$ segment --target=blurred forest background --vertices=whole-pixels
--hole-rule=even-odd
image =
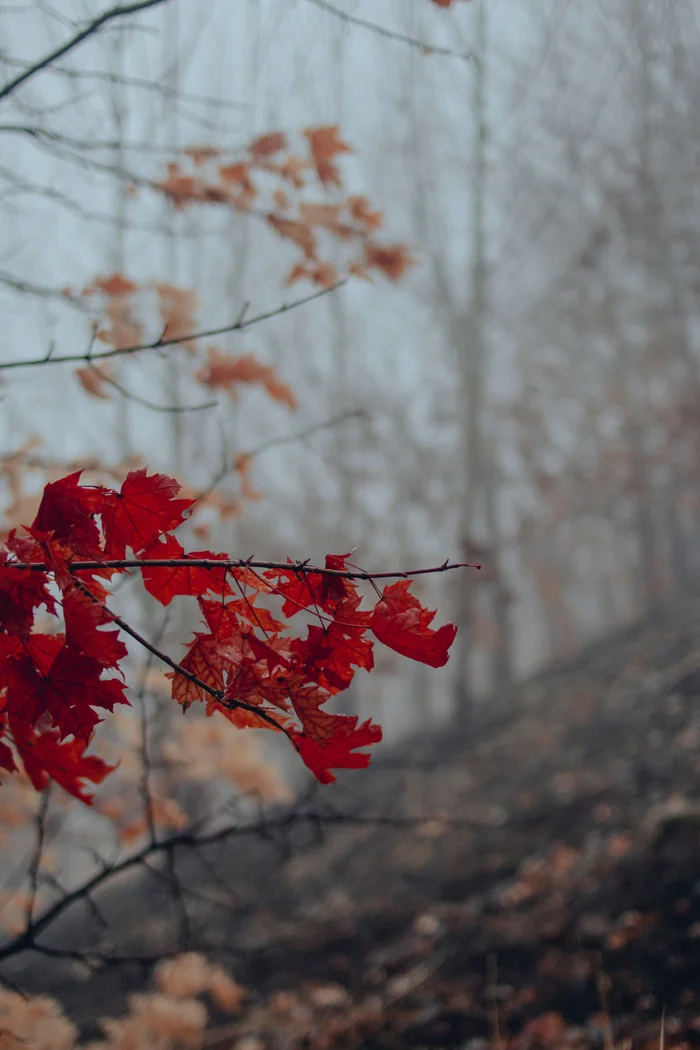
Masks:
[[[0,959],[28,966],[26,988],[65,993],[76,1018],[124,989],[113,978],[122,962],[142,990],[145,959],[128,954],[129,937],[143,936],[151,963],[192,947],[240,963],[246,980],[268,990],[300,977],[341,983],[311,1006],[349,1013],[346,985],[370,990],[352,1024],[394,1026],[394,1006],[422,989],[405,1025],[452,1024],[450,1046],[502,1047],[497,1004],[521,1025],[529,1009],[537,1025],[515,1048],[614,1046],[599,960],[615,969],[617,1007],[657,1020],[674,995],[697,1044],[698,819],[679,804],[700,790],[700,610],[687,611],[700,575],[700,126],[700,8],[695,0],[157,0],[135,17],[119,18],[0,98],[0,313],[0,535],[33,518],[45,482],[86,467],[85,479],[119,481],[136,465],[171,474],[204,500],[182,541],[241,557],[308,559],[355,549],[354,561],[372,571],[477,561],[483,568],[422,577],[420,600],[460,627],[450,663],[436,671],[379,651],[373,676],[357,673],[346,708],[382,723],[389,748],[310,808],[298,755],[256,738],[192,711],[182,720],[160,670],[133,649],[127,660],[133,705],[99,730],[119,765],[89,810],[14,779],[2,785],[0,841],[4,842]],[[15,0],[0,4],[0,77],[6,85],[105,9],[98,0]],[[175,659],[198,622],[190,599],[163,610],[126,575],[115,588],[115,607]],[[353,242],[337,223],[350,198],[368,270],[346,278]],[[89,353],[165,338],[177,344],[116,357],[96,372]],[[321,128],[330,166],[324,178],[297,160],[313,140]],[[654,836],[668,815],[696,823],[664,852]],[[104,931],[90,882],[107,891],[105,913],[128,947]],[[597,1010],[594,1036],[564,1035],[564,1017],[586,1024]],[[253,825],[263,802],[290,803],[291,808]],[[212,163],[229,187],[199,192]],[[323,263],[316,269],[304,224],[323,242]],[[326,821],[342,825],[326,844],[310,835]],[[180,337],[210,328],[226,330],[190,345]],[[100,992],[86,996],[84,967]],[[258,201],[246,179],[265,183]],[[269,214],[299,214],[299,226]],[[161,857],[160,883],[148,864]]]
[[[395,286],[357,280],[298,311],[217,341],[224,351],[253,352],[294,388],[299,408],[267,407],[263,392],[198,413],[158,413],[110,389],[107,399],[92,399],[68,369],[17,370],[3,401],[1,445],[5,525],[15,524],[47,473],[18,475],[17,468],[98,458],[111,465],[136,457],[201,489],[234,455],[340,415],[338,425],[300,441],[280,442],[255,460],[251,483],[261,494],[215,528],[213,543],[238,555],[307,557],[354,548],[366,568],[437,564],[447,556],[483,562],[482,572],[432,580],[424,593],[461,625],[461,655],[437,676],[391,663],[356,690],[362,710],[382,719],[393,736],[471,705],[508,681],[564,657],[689,585],[697,577],[700,240],[696,228],[700,16],[693,0],[616,0],[614,4],[505,0],[440,7],[408,0],[325,4],[309,0],[179,1],[105,31],[78,60],[57,63],[6,103],[0,134],[0,204],[4,232],[0,276],[6,360],[41,354],[50,346],[84,347],[89,335],[85,301],[75,294],[101,273],[194,290],[203,327],[223,325],[247,303],[254,314],[295,296],[305,285],[283,288],[294,252],[248,216],[215,207],[175,211],[169,199],[139,189],[139,180],[163,178],[167,163],[189,146],[233,149],[263,133],[336,123],[355,152],[343,159],[345,184],[381,209],[387,234],[411,247],[418,264]],[[38,2],[3,6],[1,64],[6,78],[18,72],[18,56],[43,53],[100,5]],[[114,377],[144,398],[177,406],[191,401],[180,352],[119,362]],[[230,501],[240,496],[234,477],[220,487]]]

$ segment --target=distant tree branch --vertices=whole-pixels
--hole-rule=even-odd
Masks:
[[[340,10],[326,0],[307,0],[322,10],[349,24],[372,32],[387,39],[399,42],[419,50],[426,55],[435,54],[470,62],[474,61],[475,56],[471,53],[431,44],[427,42],[388,28]]]
[[[367,413],[362,409],[351,409],[311,425],[299,431],[271,438],[248,450],[244,450],[236,459],[250,461],[269,450],[276,447],[299,443],[320,432],[334,428],[351,419],[368,419]],[[198,494],[198,499],[202,500],[211,494],[230,473],[234,469],[232,464],[237,461],[227,457],[223,466],[212,479],[206,489],[201,490]]]
[[[193,405],[164,405],[153,402],[129,390],[111,376],[108,375],[96,368],[90,358],[88,365],[100,381],[112,387],[125,399],[153,411],[167,413],[185,413],[206,410],[216,407],[218,402],[214,400]]]
[[[89,363],[125,355],[129,355],[151,350],[158,350],[192,341],[244,330],[263,321],[268,320],[313,301],[337,289],[345,284],[344,279],[326,288],[323,288],[299,299],[286,303],[246,320],[240,316],[234,321],[220,327],[194,332],[171,338],[160,337],[149,343],[111,349],[96,353],[90,352],[66,355],[57,357],[47,354],[39,358],[6,362],[0,362],[0,371],[26,367],[35,367],[52,364],[77,363]]]
[[[169,2],[171,0],[138,0],[138,2],[125,5],[118,5],[100,14],[72,37],[57,48],[50,52],[12,79],[6,82],[0,89],[0,101],[10,96],[23,84],[48,67],[56,60],[66,55],[99,31],[106,25],[113,20],[133,15]]]
[[[0,960],[8,959],[26,951],[31,951],[48,956],[86,961],[92,959],[115,964],[127,961],[142,961],[157,962],[165,956],[160,952],[152,957],[133,956],[123,957],[88,949],[83,951],[55,949],[37,942],[38,938],[75,905],[86,902],[93,893],[130,871],[140,868],[150,868],[148,862],[159,857],[169,858],[179,849],[199,850],[222,843],[235,836],[266,836],[275,831],[287,831],[298,825],[326,826],[361,826],[403,829],[414,828],[428,822],[431,818],[425,815],[417,816],[368,815],[343,812],[289,809],[275,816],[251,824],[231,823],[214,831],[203,831],[196,824],[187,830],[159,841],[149,841],[139,851],[113,864],[103,863],[97,872],[44,910],[37,918],[26,924],[25,929],[0,948]],[[474,821],[441,818],[441,822],[455,828],[474,828]]]

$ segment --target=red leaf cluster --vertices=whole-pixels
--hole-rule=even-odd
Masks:
[[[195,700],[205,702],[209,715],[219,711],[236,726],[266,728],[285,733],[319,781],[332,783],[335,769],[367,767],[371,756],[361,749],[381,740],[381,728],[369,720],[325,710],[329,699],[349,686],[357,668],[372,671],[374,638],[413,659],[438,667],[445,663],[457,629],[451,624],[432,630],[433,614],[411,594],[408,578],[387,586],[374,608],[365,608],[345,555],[328,555],[324,571],[293,564],[261,572],[209,550],[187,553],[172,532],[184,521],[195,500],[179,498],[180,485],[171,478],[142,469],[129,472],[119,490],[80,484],[79,472],[47,485],[34,521],[21,536],[14,530],[0,556],[0,737],[0,767],[14,772],[18,758],[37,790],[53,779],[86,803],[91,801],[84,781],[100,782],[111,769],[101,759],[84,754],[100,719],[97,711],[128,702],[119,666],[127,652],[118,630],[127,626],[108,610],[105,581],[124,569],[127,556],[138,563],[147,591],[166,606],[178,595],[197,598],[206,629],[196,633],[179,665],[171,661],[172,695],[186,710]],[[35,611],[41,607],[63,618],[63,633],[47,634],[34,629]],[[288,620],[302,612],[313,619],[295,636],[288,635]],[[282,621],[274,616],[265,603],[281,598]]]

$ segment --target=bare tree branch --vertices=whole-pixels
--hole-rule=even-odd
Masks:
[[[432,44],[382,26],[338,9],[326,0],[307,0],[322,10],[349,24],[372,32],[387,39],[399,42],[420,50],[424,55],[435,54],[455,58],[469,62],[474,61],[474,55],[470,53]]]
[[[17,76],[5,83],[0,89],[0,101],[14,93],[17,88],[51,65],[55,61],[72,51],[96,33],[113,20],[133,15],[169,2],[171,0],[138,0],[138,2],[126,5],[119,5],[105,11],[94,19],[85,27],[58,47],[44,56]]]
[[[241,559],[190,558],[157,559],[153,558],[111,559],[87,561],[74,561],[66,565],[66,569],[72,573],[84,571],[96,571],[107,568],[116,569],[151,567],[167,568],[184,567],[219,568],[233,569],[238,568],[285,570],[304,575],[317,574],[342,578],[370,581],[380,579],[400,579],[445,572],[463,568],[481,569],[481,565],[476,563],[451,563],[447,561],[438,566],[409,570],[399,570],[376,572],[350,569],[343,570],[311,565],[306,562],[291,562],[263,561],[252,558]],[[19,562],[9,561],[5,564],[13,569],[50,572],[52,568],[44,562]]]
[[[242,331],[258,323],[270,319],[313,301],[342,287],[347,281],[342,280],[326,288],[323,288],[297,300],[282,305],[248,319],[238,319],[223,326],[211,329],[195,332],[172,338],[160,338],[149,343],[113,349],[97,353],[85,353],[66,355],[59,357],[46,355],[39,358],[7,362],[0,362],[0,371],[10,369],[40,366],[59,363],[67,363],[94,362],[119,356],[128,355],[150,350],[156,350],[201,339],[213,337],[235,331]]]

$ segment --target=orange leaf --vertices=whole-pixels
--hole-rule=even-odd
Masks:
[[[352,152],[351,148],[338,137],[339,128],[337,124],[315,128],[305,129],[304,134],[308,141],[318,177],[324,185],[333,184],[340,187],[342,183],[339,170],[334,161],[335,156],[343,153]]]
[[[198,381],[213,389],[224,389],[233,400],[237,400],[239,384],[261,384],[274,400],[286,405],[294,411],[297,407],[296,399],[290,387],[280,380],[274,368],[263,364],[252,354],[243,355],[238,357],[231,357],[211,345],[207,351],[208,363],[195,374]]]
[[[112,378],[106,366],[94,367],[81,368],[77,369],[75,374],[83,388],[90,394],[95,397],[103,399],[107,399],[109,395],[105,387],[105,378]]]
[[[392,281],[399,280],[410,267],[416,265],[416,261],[411,255],[406,245],[399,245],[388,247],[382,247],[369,242],[365,246],[365,258],[367,267],[375,267],[379,269]]]
[[[280,236],[292,240],[303,251],[306,258],[315,258],[316,244],[314,233],[311,227],[307,224],[297,221],[285,219],[277,216],[273,213],[269,213],[266,220]]]
[[[250,154],[256,160],[270,156],[286,148],[287,143],[285,134],[281,132],[273,132],[261,136],[253,141],[248,148]]]
[[[382,226],[383,222],[382,216],[380,212],[372,209],[366,197],[362,196],[352,196],[348,198],[348,206],[353,219],[363,225],[369,230],[374,230]]]

